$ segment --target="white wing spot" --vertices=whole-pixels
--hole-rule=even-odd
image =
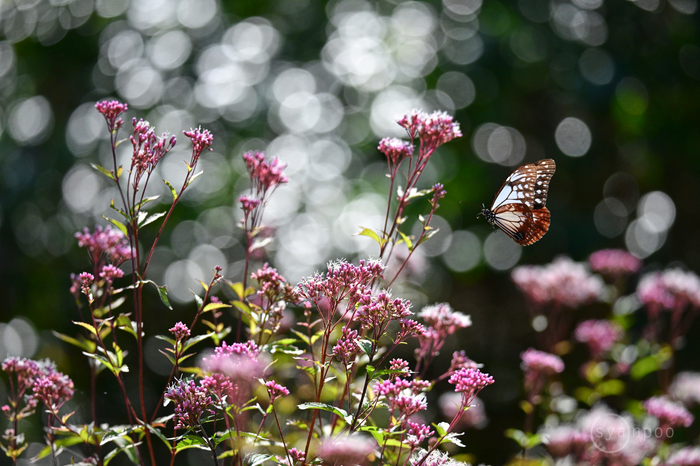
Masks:
[[[535,198],[535,202],[539,204],[540,202],[541,204],[541,200],[537,198]]]

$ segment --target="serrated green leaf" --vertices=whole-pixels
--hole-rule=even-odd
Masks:
[[[213,332],[205,334],[201,335],[200,335],[190,338],[184,342],[183,351],[187,350],[194,345],[208,338],[214,337],[215,333]]]
[[[143,283],[146,284],[151,284],[156,287],[157,291],[158,289],[159,296],[162,302],[168,309],[172,310],[172,308],[169,302],[167,295],[167,286],[165,285],[160,286],[151,280],[144,280]]]
[[[115,177],[113,172],[99,165],[92,163],[91,162],[91,167],[109,178],[114,181],[116,181]]]
[[[156,435],[166,446],[169,450],[171,446],[170,442],[163,434],[160,430],[156,428],[149,424],[145,424],[149,431]]]

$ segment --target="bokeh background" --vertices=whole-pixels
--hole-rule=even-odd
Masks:
[[[519,353],[535,342],[523,300],[507,275],[515,265],[545,263],[562,254],[582,262],[597,248],[624,247],[645,261],[647,271],[673,264],[700,271],[698,231],[700,224],[700,25],[697,0],[509,0],[377,1],[259,0],[254,2],[207,0],[1,0],[0,11],[0,356],[52,357],[71,375],[85,365],[80,355],[51,336],[50,329],[72,334],[77,312],[69,290],[69,274],[88,270],[88,256],[77,247],[74,232],[105,222],[115,190],[89,163],[111,166],[107,133],[93,102],[113,97],[129,103],[127,126],[134,115],[178,136],[181,144],[159,165],[156,179],[181,180],[189,150],[180,131],[202,124],[215,134],[214,150],[199,161],[205,173],[189,190],[166,231],[150,269],[150,278],[168,286],[175,310],[168,311],[154,299],[151,312],[162,314],[161,330],[194,311],[190,289],[199,290],[195,279],[209,280],[214,265],[222,265],[227,279],[240,280],[244,255],[236,198],[248,187],[241,152],[259,149],[286,162],[290,182],[277,191],[263,219],[277,238],[258,259],[269,261],[292,282],[323,268],[333,257],[360,258],[378,254],[374,241],[353,235],[360,227],[381,228],[387,190],[386,165],[376,147],[382,136],[405,136],[393,120],[410,109],[446,110],[460,122],[464,136],[438,149],[423,176],[422,186],[443,182],[448,190],[435,221],[441,232],[419,249],[406,280],[395,287],[395,294],[411,299],[416,310],[426,303],[449,301],[455,309],[472,315],[474,325],[445,347],[445,367],[452,351],[462,348],[498,381],[482,393],[489,421],[485,429],[470,432],[464,440],[479,461],[500,464],[519,449],[502,435],[507,427],[521,427]],[[558,162],[548,201],[553,220],[549,233],[536,245],[522,248],[475,216],[515,166],[548,157]],[[162,361],[147,361],[156,378],[163,372]],[[165,187],[152,183],[151,194],[168,194]],[[417,204],[407,227],[428,205]],[[128,143],[119,155],[128,160]]]

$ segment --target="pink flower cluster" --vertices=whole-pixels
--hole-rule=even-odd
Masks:
[[[494,383],[494,379],[488,374],[482,372],[478,369],[472,368],[461,368],[452,375],[449,379],[449,383],[455,385],[455,392],[462,393],[464,407],[469,406],[480,391],[487,386]]]
[[[422,393],[430,387],[430,382],[422,380],[407,380],[400,377],[396,377],[378,382],[375,386],[375,390],[378,396],[385,396],[389,405],[390,412],[397,415],[404,422],[411,416],[427,408],[427,403],[425,397]]]
[[[111,132],[119,128],[123,125],[123,120],[119,118],[120,115],[127,111],[128,107],[126,103],[121,103],[115,100],[109,101],[107,100],[96,103],[95,107],[99,113],[103,115]]]
[[[264,383],[270,397],[270,403],[272,403],[275,399],[280,397],[289,395],[289,390],[285,387],[279,384],[273,380]]]
[[[688,427],[694,422],[694,417],[682,404],[672,401],[664,396],[659,396],[650,398],[644,402],[644,406],[648,414],[658,418],[661,430],[665,431],[669,427],[674,427],[683,426]]]
[[[391,171],[393,167],[396,167],[404,159],[412,156],[414,149],[413,145],[400,139],[394,138],[384,138],[379,142],[378,150],[386,156]]]
[[[454,460],[450,457],[448,452],[435,449],[430,451],[423,449],[417,449],[410,457],[408,463],[409,466],[470,466],[466,463]]]
[[[190,336],[190,331],[188,327],[181,322],[177,322],[173,327],[169,329],[169,332],[175,336],[176,340],[180,341]]]
[[[682,310],[688,304],[693,308],[700,308],[700,278],[694,272],[688,272],[678,269],[672,269],[664,271],[648,274],[641,279],[637,288],[637,295],[641,302],[648,307],[650,312],[657,313],[662,309]]]
[[[224,342],[221,346],[215,348],[214,354],[202,360],[202,368],[207,374],[201,384],[209,390],[219,404],[224,405],[239,405],[247,400],[252,388],[252,383],[263,374],[265,363],[259,359],[259,348],[252,340],[244,343],[234,343],[229,345]]]
[[[420,364],[424,360],[427,364],[434,357],[438,355],[440,350],[445,343],[447,338],[458,330],[464,328],[471,326],[471,320],[470,316],[453,310],[448,303],[439,303],[434,305],[430,305],[423,308],[418,315],[426,322],[426,328],[422,333],[417,335],[420,345],[416,350],[416,356]]]
[[[574,332],[574,337],[577,341],[587,344],[593,358],[596,359],[602,356],[606,352],[612,349],[614,345],[621,337],[623,333],[620,327],[607,320],[588,320],[578,324]]]
[[[267,191],[274,188],[279,185],[288,182],[288,178],[282,174],[287,165],[280,162],[278,158],[267,160],[263,152],[255,151],[243,153],[243,157],[251,180],[253,184],[253,193],[260,199],[264,199]]]
[[[132,121],[133,127],[133,132],[130,138],[132,145],[131,170],[133,178],[132,182],[134,187],[138,186],[142,176],[145,173],[150,174],[159,162],[176,144],[176,140],[175,136],[169,137],[167,133],[163,133],[160,137],[156,136],[154,128],[150,127],[150,124],[142,119],[138,120],[134,117]]]
[[[538,306],[552,305],[576,308],[599,300],[605,291],[605,286],[600,276],[592,275],[587,269],[585,264],[577,263],[566,257],[559,257],[550,264],[545,266],[525,266],[517,267],[511,274],[511,278],[533,305]]]
[[[318,274],[300,281],[296,289],[300,298],[310,301],[320,309],[321,303],[324,299],[328,300],[331,312],[335,312],[341,301],[348,299],[347,309],[354,309],[355,304],[359,303],[360,299],[371,294],[370,285],[376,278],[381,278],[384,268],[380,261],[372,260],[366,261],[360,260],[358,266],[343,260],[329,262],[326,276]]]
[[[533,372],[549,376],[563,371],[565,366],[562,360],[559,356],[529,348],[529,349],[520,354],[523,364],[523,368],[525,372]]]
[[[680,372],[675,377],[668,391],[670,396],[674,399],[682,402],[685,406],[689,407],[695,404],[700,405],[700,373],[696,372]]]
[[[663,464],[665,466],[700,466],[700,447],[684,447],[670,454]]]
[[[347,367],[350,364],[354,361],[357,355],[361,353],[361,349],[358,343],[360,337],[357,330],[353,330],[346,326],[342,326],[342,336],[337,341],[332,350],[332,354],[343,364]]]
[[[131,259],[131,251],[128,240],[121,231],[114,229],[109,225],[103,229],[101,226],[96,226],[94,232],[90,233],[89,229],[85,228],[82,233],[80,232],[75,233],[79,247],[83,247],[87,248],[90,257],[98,272],[99,272],[107,259],[112,264],[117,267],[127,260]]]
[[[105,265],[99,275],[103,279],[107,282],[111,283],[117,278],[123,278],[124,272],[120,269],[111,264]]]
[[[358,434],[353,434],[331,439],[327,439],[323,442],[318,456],[323,460],[322,464],[335,465],[355,465],[360,466],[368,463],[370,454],[376,446],[376,442],[369,437]]]
[[[25,415],[30,414],[40,400],[52,413],[57,413],[61,406],[73,397],[74,391],[73,381],[66,375],[56,370],[55,364],[49,360],[37,361],[23,358],[9,357],[4,360],[1,367],[8,375],[10,379],[10,388],[18,400],[24,396],[26,407],[18,413],[11,414],[9,407],[2,410],[9,416],[16,415],[18,419]]]
[[[208,389],[201,381],[199,386],[192,380],[188,381],[180,380],[175,382],[169,387],[164,395],[166,399],[175,403],[174,411],[176,424],[175,429],[182,429],[196,427],[200,425],[202,414],[213,405],[212,398],[208,395]]]
[[[410,302],[400,298],[392,299],[391,294],[387,291],[381,291],[375,296],[364,294],[360,300],[361,304],[354,317],[354,321],[359,321],[363,329],[375,328],[375,332],[383,333],[384,328],[387,323],[392,320],[398,320],[406,318],[412,315],[410,308]]]
[[[642,261],[625,250],[617,249],[605,249],[597,251],[590,255],[588,261],[592,271],[603,275],[613,281],[636,273],[642,268]]]
[[[188,131],[183,131],[183,134],[191,140],[192,144],[192,157],[190,166],[194,165],[200,156],[202,152],[208,149],[211,151],[211,146],[213,142],[213,135],[209,130],[199,127]]]
[[[420,153],[422,157],[428,157],[437,147],[463,135],[458,122],[454,121],[453,117],[446,113],[437,111],[430,114],[415,110],[412,112],[401,117],[397,122],[401,126],[406,129],[411,140],[415,139],[416,137],[420,139],[421,147]]]
[[[607,464],[619,466],[634,466],[639,465],[646,455],[654,450],[654,445],[640,429],[635,429],[631,418],[624,418],[612,412],[604,406],[597,406],[579,417],[576,424],[565,424],[547,429],[543,435],[543,440],[549,453],[556,459],[572,456],[573,464]]]

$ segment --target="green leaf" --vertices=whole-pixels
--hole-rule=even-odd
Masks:
[[[149,283],[156,287],[158,291],[159,295],[160,298],[162,302],[168,309],[172,310],[172,308],[169,302],[167,295],[167,286],[164,285],[162,286],[157,285],[156,283],[151,280],[146,280],[142,282],[145,283]]]
[[[52,330],[52,332],[55,336],[61,340],[73,345],[81,349],[90,353],[94,352],[96,347],[95,343],[84,339],[83,337],[80,337],[80,340],[74,338],[60,333]]]
[[[357,342],[361,349],[366,355],[371,356],[371,354],[373,350],[373,346],[372,342],[366,339],[362,339]]]
[[[386,244],[386,240],[381,239],[379,235],[373,230],[368,228],[362,227],[361,226],[362,230],[358,233],[353,235],[354,236],[366,236],[372,239],[376,242],[381,246],[385,246],[383,245]]]
[[[91,167],[96,170],[103,174],[109,178],[114,181],[116,181],[116,179],[113,172],[99,165],[92,163],[91,162]]]
[[[254,453],[250,453],[244,456],[244,461],[250,466],[258,466],[269,460],[274,459],[273,455],[265,454]]]
[[[176,190],[172,185],[171,183],[164,179],[163,178],[164,183],[169,187],[173,197],[173,202],[177,199],[178,195],[177,191]]]
[[[191,448],[196,448],[200,449],[209,450],[209,448],[206,443],[203,439],[197,436],[193,435],[185,435],[177,444],[175,448],[176,452]]]
[[[139,225],[139,228],[143,227],[155,221],[164,216],[168,212],[162,212],[151,215],[144,220],[139,222],[138,227]]]
[[[171,446],[169,441],[161,431],[150,424],[145,424],[149,431],[150,431],[154,434],[165,444],[169,450]]]
[[[409,251],[412,251],[414,247],[411,238],[400,231],[398,231],[398,232],[402,239],[406,244]]]
[[[250,248],[250,252],[254,251],[254,250],[262,248],[273,241],[273,237],[267,237],[269,238],[260,239],[256,239],[253,243]]]
[[[183,347],[183,351],[185,351],[194,345],[208,338],[210,338],[217,334],[214,333],[216,332],[213,332],[201,335],[200,335],[190,338],[186,340]]]
[[[375,366],[371,365],[368,364],[366,367],[367,374],[370,380],[370,381],[374,379]]]
[[[233,307],[229,304],[221,303],[222,302],[217,303],[213,303],[209,302],[202,310],[202,314],[216,309],[224,308],[228,308]]]
[[[303,342],[310,346],[310,342],[308,337],[302,333],[297,331],[298,330],[290,329],[293,333],[299,337],[302,341]]]
[[[112,219],[103,215],[102,214],[102,218],[103,218],[115,226],[127,237],[129,236],[127,228],[124,224],[114,219]]]
[[[191,177],[188,182],[187,185],[188,186],[196,179],[205,172],[202,170]]]
[[[94,327],[93,325],[85,323],[86,322],[76,321],[72,321],[73,323],[82,327],[86,329],[94,335],[97,335],[97,331]]]
[[[243,284],[240,282],[233,283],[229,282],[227,282],[229,286],[236,294],[239,300],[243,300],[245,298]]]
[[[160,194],[155,196],[147,197],[145,198],[135,206],[136,210],[140,209],[145,205],[150,202],[156,200],[160,198]]]
[[[374,379],[388,375],[400,374],[407,375],[409,374],[405,371],[392,369],[385,369],[383,370],[377,371],[373,373],[372,379]]]
[[[434,236],[439,230],[439,228],[433,229],[431,228],[433,227],[426,227],[427,232],[416,245],[415,247],[423,243]]]
[[[331,412],[337,415],[345,420],[346,422],[351,423],[353,418],[343,409],[325,403],[315,402],[308,402],[300,404],[297,408],[301,410],[312,409],[316,409]]]
[[[640,359],[633,364],[630,370],[630,375],[633,380],[638,380],[651,373],[660,370],[660,365],[657,359],[654,355],[650,355]]]
[[[54,440],[54,448],[58,449],[62,447],[67,447],[83,443],[83,439],[79,436],[75,434],[72,434],[68,437]],[[37,455],[30,460],[34,462],[46,457],[51,454],[52,450],[51,446],[47,444]]]
[[[623,393],[625,389],[625,384],[622,380],[615,379],[605,381],[601,382],[596,388],[600,395],[604,397],[606,396],[619,395]]]
[[[137,330],[137,323],[131,320],[128,316],[124,314],[120,314],[116,320],[117,328],[131,334],[134,338],[138,339]]]

